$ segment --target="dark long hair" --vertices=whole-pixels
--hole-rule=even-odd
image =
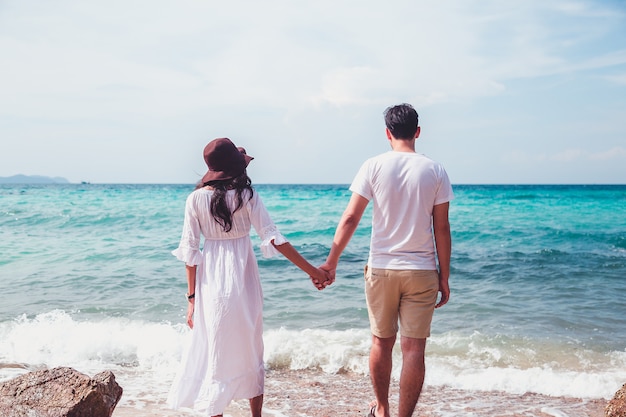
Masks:
[[[205,183],[199,183],[195,188],[200,188],[206,186],[213,188],[213,194],[211,198],[210,209],[210,213],[217,223],[220,224],[225,232],[229,232],[232,228],[232,214],[243,207],[244,203],[244,194],[246,190],[250,191],[247,197],[248,200],[252,198],[254,192],[251,180],[248,176],[245,170],[242,174],[232,179],[226,180],[219,180],[209,181]],[[232,189],[236,190],[236,202],[234,207],[230,208],[226,197],[227,191]]]

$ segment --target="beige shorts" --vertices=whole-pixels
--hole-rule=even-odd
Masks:
[[[369,268],[365,266],[365,292],[372,335],[382,338],[394,337],[398,331],[398,320],[400,324],[400,332],[402,336],[421,339],[429,337],[432,318],[438,295],[438,273],[434,270],[396,270]]]

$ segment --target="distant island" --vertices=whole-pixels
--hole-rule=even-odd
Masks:
[[[25,175],[19,174],[14,176],[6,177],[0,177],[0,184],[69,184],[70,182],[66,179],[62,177],[52,177],[32,175]]]

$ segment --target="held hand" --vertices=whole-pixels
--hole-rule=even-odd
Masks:
[[[190,301],[189,303],[188,301],[187,318],[187,323],[190,329],[193,329],[193,317],[195,306],[195,301]]]
[[[327,281],[325,286],[331,285],[331,284],[335,282],[336,272],[336,266],[333,266],[327,262],[323,264],[318,268],[324,271],[328,274],[328,281]]]
[[[327,271],[325,271],[319,268],[317,268],[316,273],[310,277],[313,283],[318,290],[322,290],[323,289],[328,285],[330,285],[330,277]]]

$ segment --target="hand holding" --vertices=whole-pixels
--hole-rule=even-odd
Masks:
[[[326,284],[324,285],[326,286],[330,285],[335,282],[336,272],[336,266],[333,266],[327,262],[323,264],[318,268],[324,271],[328,274],[328,280]]]
[[[319,268],[317,268],[316,273],[310,277],[313,283],[318,290],[322,290],[323,289],[331,283],[331,279],[329,273],[326,271]]]

